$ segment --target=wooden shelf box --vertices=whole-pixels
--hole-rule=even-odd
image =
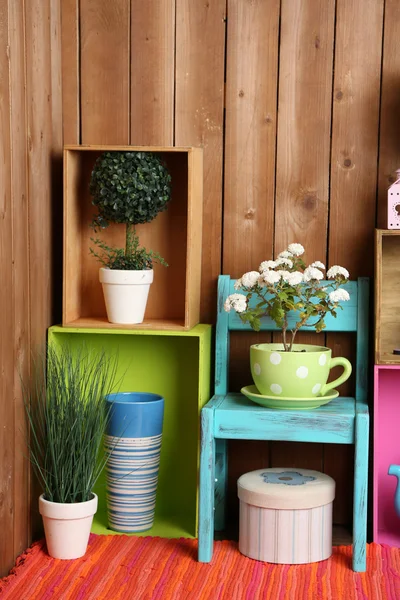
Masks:
[[[376,262],[375,277],[375,364],[400,364],[400,355],[393,354],[393,350],[400,347],[400,231],[392,230],[376,230],[375,245],[375,258]]]
[[[49,329],[49,345],[55,348],[68,346],[74,350],[83,346],[87,349],[102,350],[118,357],[118,367],[117,371],[118,391],[140,391],[160,394],[165,398],[163,432],[154,526],[146,532],[134,534],[175,538],[184,537],[197,537],[197,507],[200,415],[201,408],[210,398],[211,326],[199,324],[190,331],[141,330],[83,329],[56,326]],[[102,534],[119,534],[108,529],[105,490],[105,473],[103,472],[94,489],[99,498],[99,507],[94,519],[92,532]]]
[[[64,256],[63,279],[63,326],[91,328],[102,327],[117,329],[148,329],[189,330],[199,322],[202,227],[203,176],[201,148],[164,147],[82,146],[65,146],[64,151]],[[159,214],[152,222],[136,226],[141,246],[157,251],[168,263],[169,267],[154,265],[154,281],[151,286],[144,323],[139,325],[116,325],[108,322],[99,273],[100,263],[89,253],[90,237],[99,237],[111,246],[124,247],[125,225],[110,224],[108,228],[95,235],[89,225],[98,209],[92,205],[92,198],[89,192],[89,183],[92,169],[97,158],[103,151],[129,151],[153,151],[164,160],[171,174],[172,197],[166,211]]]
[[[373,471],[373,541],[377,543],[383,543],[398,547],[400,546],[400,519],[395,512],[394,499],[397,483],[396,477],[387,474],[390,464],[400,464],[400,445],[398,441],[400,429],[400,366],[392,365],[377,365],[374,370],[374,448]]]

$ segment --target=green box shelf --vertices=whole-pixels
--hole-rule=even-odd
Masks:
[[[154,528],[140,534],[134,534],[175,538],[197,536],[198,476],[200,429],[200,411],[210,398],[211,325],[200,324],[189,331],[98,329],[54,326],[49,329],[48,344],[56,348],[67,345],[76,350],[83,344],[89,349],[103,349],[118,356],[118,367],[117,378],[120,391],[138,391],[158,393],[165,398],[165,412]],[[99,509],[94,518],[92,532],[100,534],[119,534],[108,529],[105,490],[105,473],[102,473],[94,491],[99,495]]]

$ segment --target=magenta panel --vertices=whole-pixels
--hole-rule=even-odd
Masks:
[[[373,531],[374,541],[400,547],[400,518],[396,515],[394,507],[394,498],[397,482],[396,477],[388,475],[389,464],[400,464],[400,365],[376,365],[374,375],[374,455],[373,460],[374,464],[373,491]]]

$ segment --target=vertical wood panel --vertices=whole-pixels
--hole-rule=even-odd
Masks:
[[[327,244],[328,196],[330,147],[331,101],[335,4],[334,0],[318,3],[313,0],[292,1],[282,0],[280,51],[279,109],[277,148],[277,165],[275,231],[275,249],[277,253],[284,249],[290,242],[301,242],[305,247],[308,261],[325,260]]]
[[[382,69],[382,88],[380,114],[379,176],[377,222],[379,228],[387,228],[387,190],[390,184],[394,182],[396,175],[396,170],[400,168],[400,141],[397,124],[399,119],[400,109],[400,54],[398,48],[400,36],[400,3],[396,0],[386,0],[384,18],[384,39]]]
[[[13,248],[12,252],[13,266],[13,289],[14,329],[13,336],[14,374],[14,401],[13,405],[15,417],[14,460],[14,512],[14,536],[13,553],[14,557],[20,554],[30,543],[30,506],[29,499],[30,467],[27,457],[25,411],[23,401],[20,378],[26,383],[29,379],[30,354],[29,263],[28,208],[26,135],[25,92],[25,51],[24,6],[23,0],[17,0],[9,3],[10,87],[11,122],[10,127],[12,143],[11,148],[11,176],[12,182],[11,193],[13,228]]]
[[[26,16],[26,47],[30,49],[26,56],[26,71],[27,123],[29,211],[29,241],[30,251],[29,262],[30,284],[30,337],[33,356],[44,350],[47,329],[52,323],[52,283],[53,265],[52,242],[52,198],[51,163],[52,125],[52,111],[51,96],[52,92],[51,69],[51,13],[49,0],[32,0],[25,4]],[[37,506],[39,490],[36,486],[32,486],[31,500],[32,504],[33,532],[34,537],[42,534],[41,521]]]
[[[81,132],[83,144],[129,144],[130,114],[129,86],[130,36],[130,0],[80,0],[81,64]]]
[[[175,70],[175,0],[148,0],[145,4],[140,0],[132,0],[131,11],[131,145],[158,145],[173,146],[174,134],[174,92]]]
[[[29,225],[30,248],[31,314],[31,341],[34,353],[43,347],[47,328],[51,323],[52,297],[51,279],[52,267],[52,218],[51,173],[52,115],[51,95],[52,91],[51,72],[50,1],[32,0],[26,4],[26,44],[28,49],[26,70],[28,146]]]
[[[51,122],[52,126],[51,133],[50,159],[51,203],[51,241],[52,269],[51,273],[52,299],[51,315],[52,323],[62,321],[62,263],[63,249],[62,245],[63,213],[63,123],[62,112],[63,108],[62,85],[62,37],[61,14],[61,0],[50,0],[50,40],[51,68],[50,72],[51,80]]]
[[[62,45],[62,99],[63,121],[63,136],[64,144],[78,144],[80,139],[80,75],[79,52],[79,0],[62,0],[61,5]]]
[[[132,145],[174,146],[174,98],[175,76],[175,0],[150,0],[144,3],[139,0],[132,0],[131,9],[131,140]],[[155,277],[158,282],[164,282],[161,288],[167,290],[174,285],[171,279],[171,269],[155,265]],[[156,216],[152,230],[162,240],[168,218],[168,211]],[[138,230],[141,242],[145,247],[152,248],[146,225]],[[159,296],[157,301],[166,302],[168,298]],[[148,309],[150,310],[153,296],[151,294]],[[167,262],[175,262],[173,257]],[[174,191],[174,178],[172,183]]]
[[[223,272],[237,278],[246,271],[257,269],[261,261],[272,257],[273,239],[277,102],[280,0],[245,2],[238,0],[228,0],[228,29],[227,33],[225,147],[223,241]],[[269,466],[269,444],[261,441],[247,442],[230,441],[228,446],[229,452],[229,492],[228,514],[233,523],[238,519],[238,506],[236,480],[243,472]],[[250,380],[249,348],[252,343],[271,340],[269,336],[246,333],[231,335],[230,374],[230,389],[238,390]]]
[[[14,434],[15,430],[14,415],[12,404],[14,366],[13,361],[12,342],[14,334],[13,330],[12,281],[12,224],[11,181],[10,124],[9,120],[10,112],[9,90],[8,39],[8,22],[9,18],[7,2],[0,2],[0,150],[0,259],[2,278],[2,292],[0,296],[0,361],[1,367],[0,390],[0,422],[1,426],[0,447],[0,522],[1,526],[0,547],[0,569],[3,574],[13,565],[14,535],[13,505],[14,493]]]
[[[277,167],[275,225],[275,256],[292,242],[301,242],[307,251],[305,257],[308,263],[318,259],[325,262],[327,251],[327,237],[329,182],[331,103],[335,10],[335,0],[317,4],[312,0],[297,2],[283,0],[281,18],[279,89],[277,148]],[[321,470],[323,462],[323,445],[275,442],[271,444],[271,466],[303,466]],[[298,343],[310,343],[325,344],[325,336],[314,336],[302,333],[298,337]]]
[[[13,564],[16,556],[29,545],[31,534],[30,510],[36,513],[35,526],[39,521],[37,506],[37,489],[31,490],[30,472],[25,444],[25,413],[19,377],[29,386],[30,361],[32,355],[44,350],[47,326],[51,324],[53,279],[52,266],[52,233],[54,229],[52,198],[52,149],[61,149],[61,92],[59,32],[59,0],[26,2],[17,0],[0,4],[0,128],[2,133],[0,147],[0,179],[2,183],[0,195],[0,258],[2,266],[1,333],[0,349],[2,373],[0,396],[1,429],[0,444],[0,569],[2,576]],[[57,190],[57,200],[60,205],[60,185]],[[42,529],[36,528],[34,533],[40,533]]]
[[[204,191],[201,318],[202,322],[214,322],[216,311],[216,294],[217,278],[221,271],[222,184],[223,116],[224,86],[225,12],[225,0],[213,0],[213,2],[193,2],[189,0],[176,0],[176,46],[175,146],[184,145],[202,146],[204,150]]]
[[[341,264],[348,268],[352,278],[373,274],[373,258],[376,197],[380,85],[383,7],[383,0],[338,0],[337,8],[334,93],[332,135],[331,190],[329,233],[329,264]],[[351,521],[352,495],[345,492],[351,485],[353,448],[339,448],[326,447],[324,464],[326,470],[337,482],[339,492],[334,507],[335,522],[345,523]],[[327,337],[329,345],[335,349],[335,355],[349,355],[349,341],[331,334]]]
[[[277,98],[278,45],[280,0],[245,2],[238,0],[229,0],[228,5],[227,67],[226,86],[226,126],[225,151],[223,272],[237,278],[247,271],[257,269],[261,261],[272,257],[273,240]]]
[[[343,263],[348,266],[352,277],[372,275],[375,218],[380,86],[383,0],[338,0],[337,13],[332,143],[329,254],[330,264]]]
[[[63,112],[62,81],[62,40],[61,9],[60,0],[50,0],[50,41],[51,63],[50,67],[51,85],[52,130],[51,143],[53,157],[58,158],[62,156],[63,144],[63,120],[62,116]],[[57,182],[57,188],[60,189],[60,183],[62,187],[62,180]]]

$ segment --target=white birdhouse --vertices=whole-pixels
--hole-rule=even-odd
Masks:
[[[396,171],[397,176],[397,180],[389,187],[388,192],[388,204],[387,221],[387,225],[388,229],[400,229],[400,170]]]

